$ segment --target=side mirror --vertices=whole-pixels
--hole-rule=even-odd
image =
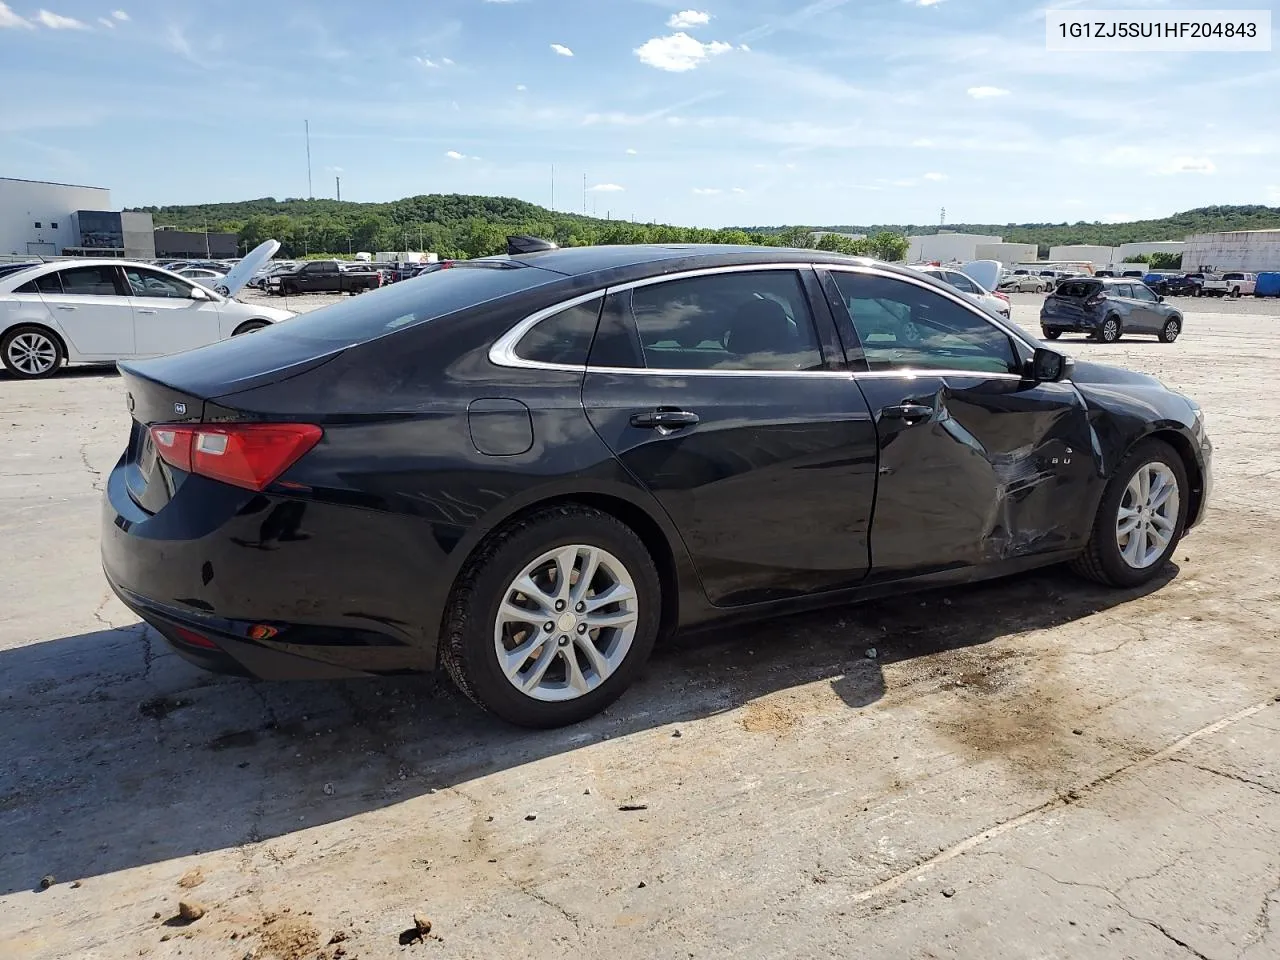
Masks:
[[[190,298],[195,301],[210,301],[212,298],[204,288],[198,284],[194,284],[191,289]]]
[[[1056,382],[1071,378],[1075,364],[1073,359],[1055,351],[1045,348],[1036,348],[1033,357],[1028,363],[1030,379],[1039,382]]]
[[[1165,296],[1163,295],[1158,294],[1157,297],[1157,301],[1163,303],[1165,300]]]

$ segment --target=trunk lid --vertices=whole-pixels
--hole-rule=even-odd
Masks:
[[[1075,321],[1091,316],[1091,302],[1102,295],[1104,291],[1102,283],[1096,280],[1082,279],[1072,279],[1061,282],[1046,299],[1042,310],[1046,316]]]

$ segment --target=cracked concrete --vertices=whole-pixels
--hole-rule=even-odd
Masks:
[[[95,371],[29,384],[0,379],[0,543],[0,956],[36,960],[139,957],[286,958],[256,920],[289,908],[322,931],[344,930],[346,955],[372,960],[426,952],[442,958],[681,957],[1115,960],[1276,960],[1280,944],[1280,668],[1276,574],[1280,544],[1257,531],[1280,528],[1280,506],[1250,479],[1278,470],[1280,400],[1251,388],[1280,362],[1280,318],[1189,313],[1186,334],[1173,347],[1126,339],[1114,347],[1058,341],[1077,356],[1125,362],[1199,398],[1216,441],[1218,487],[1209,521],[1179,548],[1168,580],[1152,591],[1108,592],[1053,569],[1002,583],[872,603],[678,642],[659,651],[638,687],[605,715],[572,729],[532,733],[497,725],[433,678],[276,685],[204,675],[174,655],[105,590],[97,560],[98,488],[126,440],[126,415],[117,378]],[[165,942],[183,874],[199,866],[207,916]],[[433,940],[409,947],[398,942],[416,912],[433,918]],[[1034,298],[1019,296],[1014,317],[1032,322]]]

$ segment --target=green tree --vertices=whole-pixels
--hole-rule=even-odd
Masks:
[[[1182,254],[1174,252],[1157,252],[1150,255],[1150,259],[1148,262],[1151,268],[1157,270],[1176,270],[1181,269]]]
[[[780,229],[776,235],[779,246],[808,249],[815,247],[811,228],[799,226],[790,226]]]
[[[909,249],[909,243],[905,236],[887,231],[882,231],[869,238],[868,245],[870,255],[882,261],[889,262],[897,262],[905,260]]]
[[[817,240],[816,249],[828,252],[834,252],[854,256],[866,256],[869,252],[869,247],[867,241],[841,235],[837,233],[826,233]]]

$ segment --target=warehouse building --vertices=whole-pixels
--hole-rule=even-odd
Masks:
[[[1157,253],[1176,254],[1180,255],[1184,252],[1186,245],[1185,241],[1153,241],[1149,242],[1138,242],[1124,243],[1115,248],[1113,262],[1130,262],[1134,256],[1147,255]]]
[[[1096,267],[1104,267],[1115,262],[1114,248],[1107,246],[1080,244],[1054,246],[1050,248],[1048,259],[1052,261],[1065,261],[1087,263],[1091,263]]]
[[[1004,239],[1000,236],[980,235],[949,232],[940,232],[936,234],[908,237],[909,249],[907,258],[909,262],[936,261],[941,263],[954,262],[967,262],[977,259],[977,249],[979,245],[1000,244]]]
[[[199,258],[228,259],[238,256],[239,236],[234,233],[195,231],[188,231],[166,226],[154,230],[154,256],[161,258]]]
[[[1182,258],[1182,269],[1188,271],[1201,270],[1263,272],[1280,270],[1280,229],[1241,231],[1195,235],[1187,239]]]
[[[107,188],[0,177],[0,256],[18,257],[33,256],[60,256],[67,247],[79,245],[75,215],[77,211],[106,210],[110,208],[110,192]]]
[[[1038,253],[1037,244],[1023,243],[1000,242],[979,244],[975,247],[975,255],[973,259],[998,261],[1006,268],[1012,268],[1015,264],[1026,261],[1036,261]]]

